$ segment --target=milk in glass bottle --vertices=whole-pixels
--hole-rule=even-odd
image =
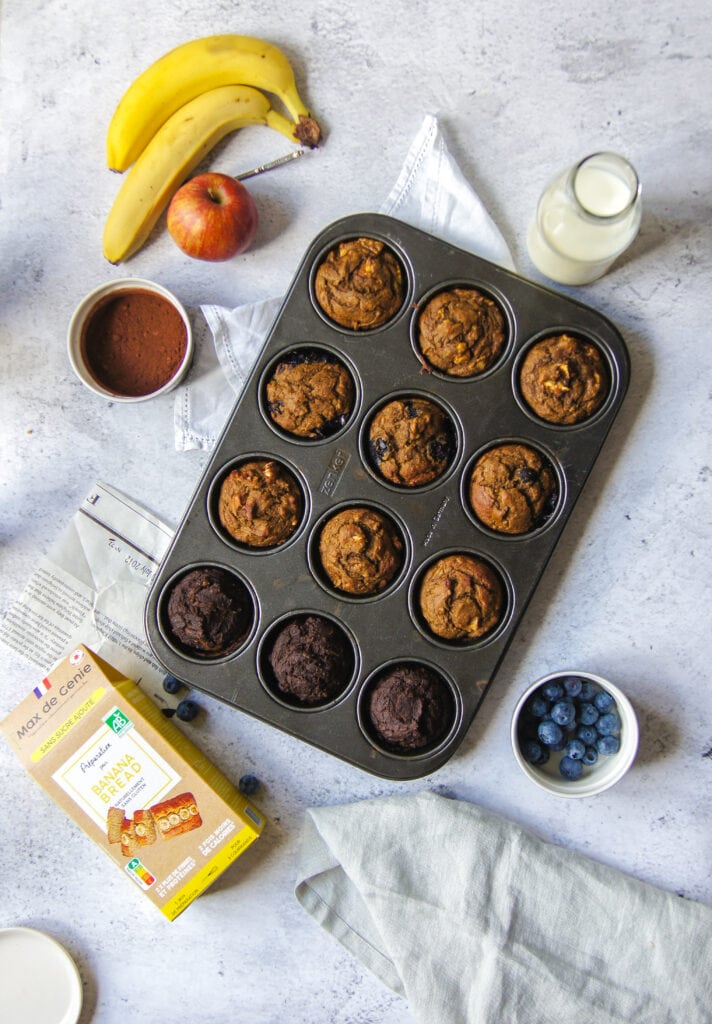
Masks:
[[[599,152],[588,156],[555,178],[542,194],[528,231],[527,242],[530,258],[539,271],[551,279],[562,284],[580,285],[593,281],[605,274],[613,262],[632,242],[638,231],[641,217],[640,184],[636,171],[626,159],[612,152]]]

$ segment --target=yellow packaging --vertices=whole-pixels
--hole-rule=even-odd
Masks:
[[[127,679],[83,645],[78,647],[56,666],[0,725],[25,769],[169,919],[173,920],[259,837],[264,825],[263,816],[132,681]]]

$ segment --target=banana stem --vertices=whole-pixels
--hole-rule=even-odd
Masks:
[[[241,181],[287,163],[302,156],[305,151],[302,149],[291,151],[290,153],[235,176],[236,180]]]

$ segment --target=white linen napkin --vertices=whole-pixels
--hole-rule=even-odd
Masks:
[[[196,328],[196,360],[186,383],[176,391],[174,410],[175,446],[177,450],[212,449],[248,377],[282,303],[281,296],[231,309],[213,305],[204,305],[200,307],[213,339],[214,349],[200,327]],[[504,239],[477,195],[451,156],[435,116],[427,114],[410,148],[395,185],[378,211],[395,217],[509,269],[514,269],[512,258]]]
[[[343,806],[312,808],[307,813],[301,862],[295,894],[303,909],[389,987],[406,998],[418,1024],[548,1024],[554,1020],[594,1024],[709,1024],[712,1019],[712,909],[666,892],[578,854],[543,841],[518,826],[475,805],[426,792],[417,795],[381,797]]]

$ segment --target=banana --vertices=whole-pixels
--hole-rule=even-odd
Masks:
[[[110,169],[123,172],[134,162],[163,123],[182,106],[206,91],[227,85],[242,84],[262,89],[277,96],[284,104],[295,124],[291,139],[313,148],[317,146],[321,135],[320,129],[299,96],[292,67],[282,51],[267,41],[245,35],[224,34],[199,38],[178,46],[157,60],[135,79],[119,102],[109,126],[107,138],[107,162]]]
[[[124,179],[105,223],[103,239],[103,253],[112,264],[125,260],[143,245],[175,190],[213,147],[228,133],[242,126],[264,124],[293,140],[295,124],[272,108],[269,99],[260,91],[244,85],[230,85],[207,91],[187,103],[165,121],[142,152]]]

